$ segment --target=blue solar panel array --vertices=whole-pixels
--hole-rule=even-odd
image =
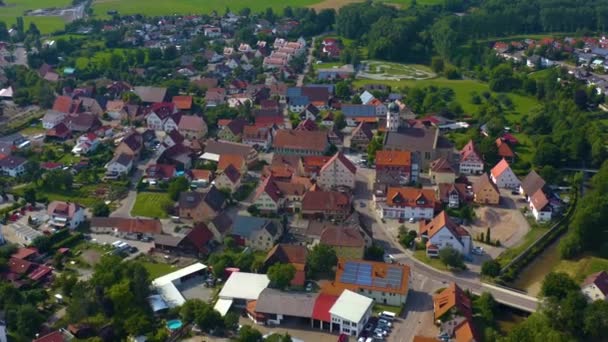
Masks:
[[[343,272],[340,281],[344,283],[353,284],[361,286],[373,286],[382,288],[395,289],[400,288],[403,275],[403,271],[400,267],[392,266],[388,266],[386,275],[383,277],[378,276],[374,277],[372,265],[365,263],[359,263],[357,262],[349,261],[345,263]]]

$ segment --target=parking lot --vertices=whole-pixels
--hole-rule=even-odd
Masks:
[[[154,247],[154,242],[146,242],[137,240],[133,240],[121,238],[108,234],[90,234],[91,242],[103,245],[110,245],[117,241],[122,241],[132,246],[137,248],[137,252],[129,254],[128,258],[133,258],[142,253],[148,253],[148,251]]]

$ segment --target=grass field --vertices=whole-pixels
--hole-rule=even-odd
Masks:
[[[601,271],[608,271],[608,259],[601,258],[593,256],[585,256],[574,261],[568,260],[561,260],[555,268],[554,271],[559,272],[563,272],[567,273],[575,279],[579,283],[585,279],[589,275]]]
[[[512,248],[508,249],[501,254],[499,256],[496,260],[503,266],[507,264],[523,251],[527,248],[543,234],[547,232],[547,227],[532,227],[528,233],[525,236],[522,242],[518,245]]]
[[[154,263],[147,261],[138,260],[139,264],[140,262],[148,272],[151,280],[157,278],[175,271],[176,269],[172,265],[160,263]]]
[[[434,268],[445,271],[449,271],[448,267],[438,258],[431,258],[426,255],[426,251],[424,250],[416,250],[414,253],[414,257],[419,260],[428,265]]]
[[[19,16],[23,16],[25,11],[44,8],[54,8],[64,7],[69,5],[73,2],[70,0],[5,0],[6,6],[0,8],[0,21],[6,22],[9,26],[16,23],[16,18]],[[30,22],[34,22],[42,33],[50,33],[56,30],[64,28],[65,24],[63,19],[59,17],[30,17],[24,16],[24,23],[26,30]]]
[[[366,68],[358,74],[358,77],[363,79],[382,80],[393,80],[397,81],[404,80],[415,80],[430,79],[436,77],[436,74],[431,71],[428,67],[423,65],[405,64],[374,60],[362,61]]]
[[[169,217],[163,208],[163,204],[171,201],[166,193],[146,192],[141,192],[137,194],[137,197],[131,213],[132,216],[137,216],[157,218],[165,218]]]
[[[84,186],[78,189],[75,189],[69,192],[58,193],[46,191],[40,187],[36,187],[33,185],[30,185],[22,187],[13,190],[14,193],[22,197],[23,197],[25,190],[29,187],[35,187],[36,191],[37,198],[41,198],[46,197],[49,202],[57,200],[58,201],[74,202],[86,207],[91,207],[100,201],[100,199],[95,197],[92,195],[97,187],[93,185],[89,186]]]

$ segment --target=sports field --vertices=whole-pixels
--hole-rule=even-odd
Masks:
[[[5,6],[0,7],[0,20],[10,26],[16,23],[16,18],[23,15],[24,17],[24,23],[26,30],[30,22],[34,22],[42,33],[50,33],[56,30],[65,28],[64,20],[60,17],[32,17],[24,16],[24,11],[46,8],[58,8],[65,7],[71,4],[72,0],[5,0]]]

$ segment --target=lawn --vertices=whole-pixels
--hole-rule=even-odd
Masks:
[[[402,308],[398,306],[393,306],[376,303],[375,302],[372,311],[373,313],[378,314],[384,311],[394,312],[398,316],[401,312]]]
[[[547,228],[542,226],[531,227],[530,231],[525,235],[525,236],[521,243],[514,247],[508,249],[501,254],[499,256],[496,260],[503,266],[507,264],[512,260],[524,250],[534,243],[541,235],[547,232]]]
[[[418,80],[435,78],[436,74],[431,71],[426,65],[406,64],[375,60],[367,60],[362,62],[366,67],[357,76],[362,79],[381,80],[392,80],[396,81],[405,80]]]
[[[554,271],[559,272],[563,272],[567,273],[575,279],[579,283],[585,279],[589,275],[601,271],[608,271],[608,259],[606,259],[588,255],[580,258],[577,260],[561,260],[555,268]]]
[[[49,201],[59,201],[74,202],[86,207],[91,207],[101,200],[94,196],[94,192],[97,186],[98,185],[91,185],[89,186],[84,186],[78,189],[74,189],[68,192],[56,193],[47,191],[39,187],[35,187],[37,198],[47,197]],[[12,193],[23,197],[25,190],[30,186],[25,186],[13,190]]]
[[[5,0],[6,6],[0,8],[0,21],[6,22],[8,26],[16,23],[16,18],[24,15],[25,11],[44,8],[54,8],[65,7],[71,4],[72,0]],[[24,16],[24,22],[25,28],[29,27],[29,22],[34,22],[42,33],[50,33],[56,30],[64,28],[65,24],[64,20],[60,17],[42,17],[38,16],[32,17]]]
[[[138,263],[142,264],[149,274],[151,280],[165,275],[175,271],[176,270],[172,265],[161,263],[155,263],[147,261],[138,260]]]
[[[316,71],[320,69],[327,69],[338,68],[344,64],[340,62],[324,62],[322,63],[314,63],[313,65],[313,69]]]
[[[163,208],[163,204],[171,201],[169,198],[167,193],[149,192],[141,192],[137,194],[137,197],[131,213],[132,216],[137,216],[157,218],[167,218],[168,216]]]
[[[431,258],[426,255],[426,251],[424,250],[416,250],[414,253],[415,258],[432,267],[441,270],[445,271],[449,271],[448,267],[438,258]]]
[[[208,14],[215,10],[222,15],[227,8],[236,12],[246,7],[250,8],[254,12],[261,12],[270,6],[275,12],[282,13],[283,8],[287,6],[296,7],[304,7],[318,3],[320,0],[270,0],[262,1],[240,0],[222,1],[224,0],[181,0],[165,1],[131,0],[127,1],[121,0],[95,0],[92,7],[95,16],[104,17],[108,17],[107,11],[112,10],[118,11],[120,15],[129,14],[141,14],[150,16],[154,16],[176,14]]]

